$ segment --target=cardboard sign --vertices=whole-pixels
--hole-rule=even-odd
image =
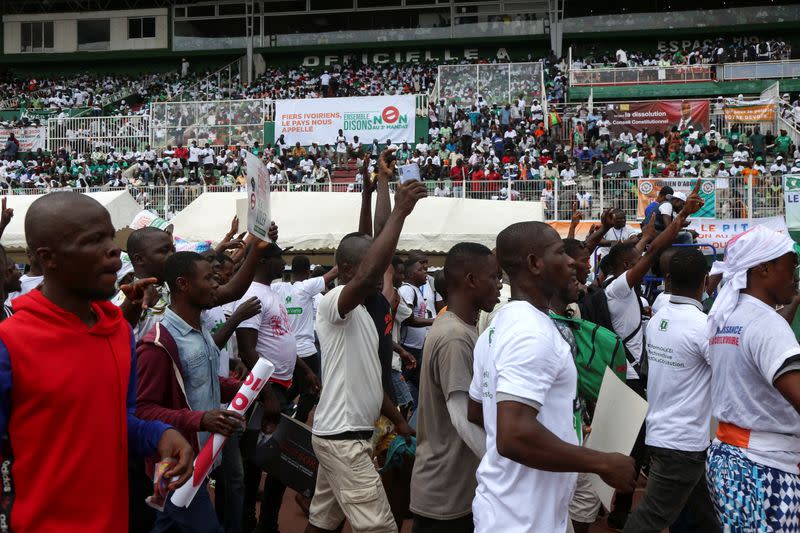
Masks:
[[[586,448],[609,453],[613,452],[630,455],[639,432],[645,420],[648,406],[647,402],[631,389],[608,368],[606,368],[599,395],[592,423],[592,431],[586,441]],[[593,489],[605,507],[610,510],[615,490],[604,482],[595,474],[590,474],[590,481]]]
[[[248,203],[247,226],[249,233],[264,241],[271,242],[268,235],[271,220],[270,213],[270,185],[269,174],[265,166],[258,157],[249,152],[245,152],[247,171],[247,187]]]

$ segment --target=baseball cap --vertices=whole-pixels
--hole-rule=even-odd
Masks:
[[[678,191],[679,192],[674,192],[672,195],[672,199],[678,199],[684,201],[688,200],[687,199],[686,195],[684,192]]]
[[[688,167],[692,164],[687,160],[688,161],[684,161],[683,166]]]
[[[703,162],[705,164],[709,164],[712,162],[708,159],[704,159]]]

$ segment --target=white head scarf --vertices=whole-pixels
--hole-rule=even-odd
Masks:
[[[789,236],[761,226],[756,226],[751,229],[733,237],[727,244],[724,261],[715,261],[711,267],[710,275],[722,274],[722,285],[711,309],[708,317],[706,333],[709,338],[715,334],[718,327],[723,325],[731,315],[738,301],[739,292],[747,286],[747,271],[758,265],[778,258],[795,250],[795,243]]]

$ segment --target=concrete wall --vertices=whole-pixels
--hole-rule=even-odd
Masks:
[[[138,10],[101,11],[96,12],[12,15],[3,16],[3,46],[4,54],[11,55],[15,54],[24,55],[21,51],[21,24],[25,22],[50,21],[54,22],[53,33],[53,49],[48,53],[71,53],[79,51],[77,26],[78,20],[99,19],[108,19],[110,27],[110,39],[107,51],[167,49],[169,41],[168,9],[144,9]],[[128,39],[128,18],[155,17],[155,38]]]

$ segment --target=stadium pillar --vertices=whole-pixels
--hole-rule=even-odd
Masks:
[[[551,46],[551,50],[556,57],[560,58],[562,54],[563,38],[563,30],[564,8],[566,0],[548,0],[548,18],[546,28],[549,32]]]
[[[244,82],[248,84],[248,85],[252,83],[253,71],[253,57],[254,35],[254,4],[253,0],[247,0],[246,5],[246,17],[245,21],[246,25],[246,47],[245,70],[245,75],[242,77]]]

